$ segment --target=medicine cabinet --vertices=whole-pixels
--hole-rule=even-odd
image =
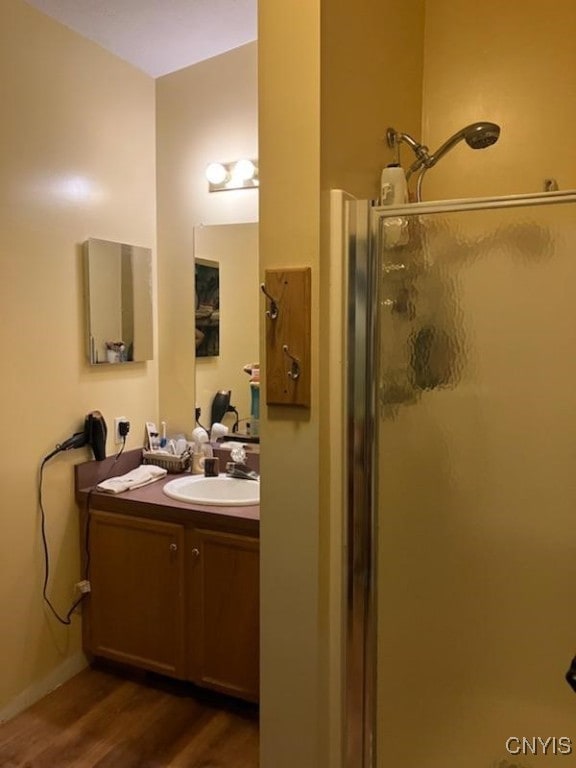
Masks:
[[[85,295],[87,315],[87,356],[90,363],[95,365],[145,361],[153,359],[152,251],[148,248],[91,238],[84,243],[84,261]]]

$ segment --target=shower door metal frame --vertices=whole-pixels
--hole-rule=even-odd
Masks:
[[[345,203],[346,252],[345,259],[345,298],[347,302],[346,365],[346,498],[345,523],[347,548],[346,577],[346,636],[345,641],[344,768],[376,768],[377,752],[376,725],[377,666],[376,650],[377,632],[377,503],[379,490],[377,472],[378,440],[378,375],[380,276],[382,272],[380,238],[381,221],[392,217],[576,203],[576,190],[545,193],[413,203],[402,206],[375,207],[368,201],[350,201]]]
[[[376,679],[369,662],[376,654],[371,645],[375,638],[373,573],[374,561],[371,513],[376,508],[371,495],[374,484],[372,474],[375,436],[374,423],[375,403],[373,399],[374,388],[370,383],[375,377],[373,356],[376,306],[370,295],[377,282],[372,272],[374,261],[371,257],[370,238],[370,202],[357,200],[345,202],[345,233],[347,253],[345,260],[345,290],[347,331],[345,343],[346,379],[346,497],[345,539],[347,544],[346,584],[345,699],[344,705],[345,727],[345,768],[367,768],[374,764],[373,739],[375,732],[374,684]]]

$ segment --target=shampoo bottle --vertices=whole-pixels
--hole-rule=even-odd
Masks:
[[[381,176],[381,189],[380,202],[381,206],[402,206],[408,202],[408,188],[404,170],[399,164],[392,164],[383,168]],[[390,249],[408,244],[408,220],[404,217],[386,217],[383,224],[383,235],[384,247]]]
[[[383,169],[381,175],[381,184],[380,205],[384,206],[395,205],[404,205],[408,200],[408,191],[405,173],[403,168],[397,164],[390,164]]]

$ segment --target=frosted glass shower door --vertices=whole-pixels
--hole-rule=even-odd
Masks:
[[[378,768],[501,768],[568,765],[576,757],[576,695],[563,678],[576,649],[576,254],[576,205],[572,203],[445,212],[418,206],[414,214],[390,218],[382,208],[373,212],[378,280],[376,427],[376,681],[375,742]]]

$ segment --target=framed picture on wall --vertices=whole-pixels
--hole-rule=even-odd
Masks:
[[[195,259],[195,335],[196,357],[219,356],[219,263],[202,259]]]

